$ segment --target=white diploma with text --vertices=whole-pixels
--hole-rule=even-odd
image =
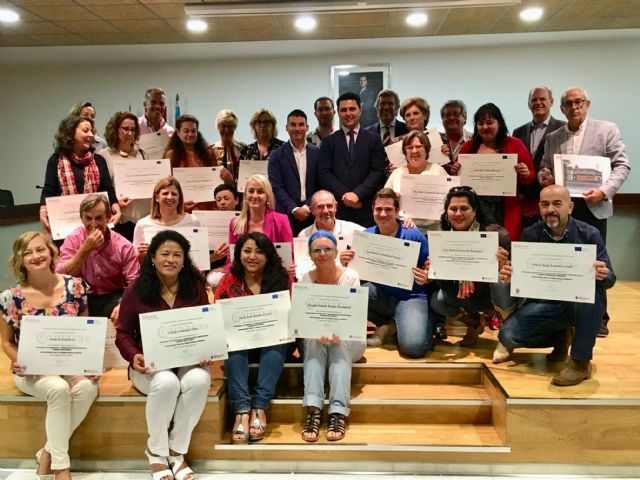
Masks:
[[[451,188],[460,185],[460,177],[456,176],[424,175],[402,174],[400,184],[400,206],[404,215],[414,218],[431,219],[438,220],[443,212],[445,197]]]
[[[193,262],[196,267],[204,271],[209,270],[210,266],[208,230],[208,229],[205,227],[185,227],[163,226],[149,226],[144,229],[144,241],[150,244],[154,236],[161,231],[166,230],[172,230],[178,232],[188,240],[191,246],[190,253]]]
[[[204,305],[139,314],[139,320],[144,354],[145,366],[153,371],[157,371],[198,364],[204,360],[223,360],[227,358],[227,352],[221,308],[217,305]]]
[[[268,177],[267,168],[268,170],[268,161],[262,160],[240,160],[239,165],[238,180],[237,182],[238,192],[242,193],[244,192],[244,188],[249,178],[254,175],[259,174]]]
[[[279,292],[223,299],[215,301],[222,307],[228,350],[231,351],[245,350],[292,342],[294,338],[289,325],[289,317],[291,306],[289,290]]]
[[[226,211],[216,210],[212,211],[208,210],[195,210],[191,213],[199,220],[201,226],[208,229],[209,250],[215,250],[223,244],[228,242],[229,236],[229,226],[232,219],[240,215],[240,211]]]
[[[223,183],[220,177],[221,166],[211,166],[207,167],[173,168],[173,176],[179,181],[186,201],[203,202],[207,202],[214,201],[214,189],[219,185]]]
[[[170,159],[162,159],[160,160],[116,160],[113,162],[114,178],[114,187],[119,198],[126,197],[130,199],[149,199],[153,196],[154,186],[160,180],[171,175]]]
[[[358,231],[353,231],[353,249],[355,254],[348,266],[357,271],[361,279],[384,285],[410,290],[413,288],[414,279],[412,268],[416,267],[420,252],[420,243],[384,235]]]
[[[116,327],[109,321],[107,323],[106,336],[104,350],[104,369],[125,368],[130,364],[122,357],[115,343],[117,332]]]
[[[566,187],[569,191],[572,197],[582,197],[584,193],[590,190],[600,188],[608,179],[611,172],[611,160],[607,157],[580,155],[554,154],[554,173],[555,183]]]
[[[368,287],[355,287],[309,283],[293,283],[292,289],[291,324],[295,337],[316,339],[323,337],[331,338],[334,334],[344,341],[351,341],[366,342]]]
[[[512,275],[511,280],[511,295],[518,297],[585,303],[595,303],[595,284],[596,272],[594,264],[596,257],[597,245],[525,242],[511,242]]]
[[[138,141],[138,145],[144,152],[147,159],[151,159],[153,160],[165,158],[165,152],[169,142],[169,136],[165,130],[158,131],[147,134],[141,135]]]
[[[498,273],[498,263],[496,255],[498,250],[498,232],[484,232],[428,231],[428,237],[430,265],[428,278],[432,279],[445,280],[463,280],[481,282],[497,283],[499,279]]]
[[[18,346],[17,362],[25,367],[25,375],[102,375],[104,350],[107,325],[109,320],[105,317],[67,316],[32,316],[26,315],[22,317],[20,328],[20,340]]]
[[[90,194],[66,195],[46,198],[47,213],[50,225],[53,240],[64,240],[73,230],[82,225],[79,209],[82,200]],[[106,192],[99,193],[109,200]]]
[[[458,160],[461,165],[460,172],[460,184],[472,187],[478,195],[495,196],[516,196],[517,182],[517,174],[515,170],[515,166],[517,162],[517,154],[459,154]]]

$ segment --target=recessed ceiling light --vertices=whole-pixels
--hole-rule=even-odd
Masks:
[[[311,16],[301,16],[296,19],[294,24],[297,29],[304,32],[308,32],[313,30],[317,27],[317,22],[315,18]]]
[[[521,11],[519,15],[523,21],[531,22],[539,20],[543,14],[543,9],[539,7],[530,7]]]
[[[7,23],[12,23],[17,22],[20,18],[20,16],[15,11],[5,8],[0,8],[0,22]]]
[[[409,26],[416,27],[424,26],[428,22],[428,17],[426,13],[422,12],[417,12],[409,14],[406,18],[406,22]]]
[[[202,32],[207,30],[208,26],[207,22],[201,19],[191,19],[187,21],[187,29],[193,32]]]

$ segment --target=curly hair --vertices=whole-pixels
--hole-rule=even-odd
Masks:
[[[485,117],[495,119],[498,123],[499,126],[495,141],[495,148],[497,152],[502,152],[505,140],[509,132],[503,116],[499,108],[494,103],[488,103],[479,107],[474,116],[474,131],[472,139],[473,144],[472,153],[476,153],[483,142],[477,127],[478,122]]]
[[[45,245],[49,251],[51,256],[50,269],[52,273],[55,271],[55,266],[58,255],[58,250],[49,237],[40,232],[30,231],[21,234],[14,242],[11,255],[8,260],[8,264],[11,271],[17,278],[20,284],[28,283],[28,277],[27,272],[24,266],[24,254],[30,242],[39,237],[44,241]]]
[[[408,97],[402,101],[401,105],[399,110],[400,116],[404,118],[406,110],[413,106],[415,106],[424,114],[425,118],[424,124],[425,128],[428,123],[430,118],[430,105],[424,98],[420,97]]]
[[[55,137],[55,146],[57,151],[66,155],[70,155],[74,148],[75,134],[77,128],[80,123],[85,122],[89,122],[93,131],[94,128],[94,122],[89,118],[76,115],[70,115],[60,121]],[[90,145],[90,150],[93,151],[94,147]]]
[[[154,236],[149,246],[147,253],[142,262],[139,276],[135,282],[134,287],[136,292],[143,303],[148,305],[156,303],[161,296],[161,283],[155,266],[153,262],[153,258],[161,245],[168,241],[172,241],[178,244],[183,251],[184,259],[183,267],[178,274],[178,288],[177,297],[184,299],[195,299],[198,295],[197,283],[204,287],[205,283],[204,278],[200,271],[194,266],[190,256],[190,244],[188,240],[178,232],[171,230],[163,230]]]
[[[170,137],[170,141],[165,151],[165,155],[170,158],[172,168],[179,167],[186,155],[186,150],[183,143],[178,134],[184,122],[193,122],[197,130],[197,137],[194,146],[195,154],[208,166],[216,166],[215,160],[207,151],[207,143],[199,129],[199,122],[196,117],[189,115],[182,115],[176,120],[175,133]]]
[[[237,278],[245,280],[245,271],[240,259],[242,249],[245,243],[250,239],[254,241],[258,249],[262,250],[266,257],[266,262],[262,276],[261,287],[261,293],[270,293],[285,290],[289,288],[289,276],[287,271],[282,264],[282,261],[277,252],[274,245],[263,233],[257,232],[249,232],[238,239],[234,249],[234,255],[230,272]]]
[[[448,219],[447,211],[453,197],[454,198],[466,198],[468,202],[475,214],[475,219],[480,225],[482,229],[488,225],[496,223],[478,195],[471,187],[468,186],[452,187],[445,197],[444,211],[441,216],[440,222],[442,231],[449,231],[452,229]]]
[[[255,126],[260,116],[265,115],[269,117],[269,121],[273,124],[272,138],[277,138],[277,120],[275,116],[271,111],[266,108],[261,108],[255,112],[250,119],[249,124],[253,134],[254,138],[257,139],[257,134]]]
[[[402,151],[405,156],[407,155],[407,148],[414,138],[418,138],[419,142],[425,147],[426,155],[427,160],[431,149],[431,143],[427,135],[426,135],[421,131],[417,130],[413,130],[407,134],[402,137]]]
[[[137,116],[131,112],[125,111],[118,111],[110,118],[105,128],[105,139],[109,147],[117,150],[119,141],[118,136],[118,131],[124,120],[129,119],[134,121],[135,127],[135,136],[134,141],[137,142],[140,136],[140,128]]]

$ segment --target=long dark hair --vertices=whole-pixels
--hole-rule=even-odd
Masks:
[[[480,224],[481,230],[488,225],[496,223],[484,205],[481,199],[471,187],[464,186],[450,188],[445,200],[444,211],[441,217],[441,230],[445,231],[449,231],[452,229],[448,219],[447,211],[453,197],[454,198],[466,198],[470,206],[475,212],[475,220]]]
[[[509,133],[505,120],[499,108],[494,103],[488,103],[479,107],[475,113],[473,118],[474,124],[474,131],[472,139],[473,143],[473,153],[476,153],[482,143],[482,139],[478,131],[477,124],[482,118],[486,116],[494,119],[498,122],[499,126],[496,136],[495,145],[496,151],[502,152],[505,140]]]
[[[245,280],[245,271],[240,259],[241,251],[247,240],[251,239],[255,242],[257,247],[265,253],[266,259],[266,263],[261,284],[261,293],[268,293],[280,291],[288,289],[289,285],[289,278],[288,273],[282,264],[282,260],[277,253],[274,245],[263,233],[257,232],[249,232],[240,237],[235,245],[233,261],[231,267],[231,273],[238,278]]]
[[[195,152],[200,159],[203,160],[206,166],[215,166],[215,160],[211,157],[207,151],[207,143],[199,129],[199,122],[196,117],[189,115],[181,115],[176,121],[175,132],[171,137],[165,153],[171,152],[170,160],[172,168],[179,167],[186,154],[186,151],[182,142],[178,135],[178,133],[183,123],[188,122],[192,122],[195,124],[197,131],[197,137],[194,146]]]
[[[183,266],[178,275],[178,288],[177,297],[184,299],[195,299],[198,295],[197,283],[204,286],[205,282],[203,276],[193,264],[189,255],[190,249],[190,244],[188,240],[178,232],[171,230],[163,230],[154,236],[150,244],[142,263],[139,276],[136,281],[134,287],[136,292],[143,303],[148,305],[156,303],[161,297],[161,284],[153,262],[153,257],[161,245],[167,241],[173,241],[179,244],[184,254],[184,261]]]

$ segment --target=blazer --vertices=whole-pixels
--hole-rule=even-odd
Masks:
[[[291,143],[287,142],[270,154],[268,161],[268,177],[273,189],[276,200],[275,211],[289,215],[293,209],[299,206],[301,193],[301,180]],[[312,195],[318,190],[317,179],[317,167],[320,150],[311,143],[306,143],[306,177],[304,181],[306,196],[305,204],[309,205]]]
[[[394,130],[395,138],[406,134],[410,132],[409,131],[405,123],[401,121],[396,119],[394,125]],[[365,128],[367,130],[380,136],[381,136],[381,122],[377,122]]]
[[[605,219],[613,215],[613,209],[612,200],[616,193],[628,176],[630,171],[630,166],[625,146],[622,141],[619,129],[614,123],[587,118],[584,135],[579,154],[608,157],[611,165],[611,172],[609,177],[600,188],[605,194],[607,199],[597,203],[587,202],[587,206],[596,218]],[[570,139],[570,134],[567,128],[561,128],[546,137],[544,152],[540,167],[554,171],[554,154],[567,153],[567,143]]]
[[[521,140],[530,152],[532,157],[534,166],[536,172],[540,171],[540,165],[544,152],[544,147],[546,138],[549,134],[566,125],[566,122],[558,120],[551,116],[547,127],[535,152],[530,151],[530,146],[532,126],[531,121],[513,130],[513,136]],[[520,189],[520,193],[529,199],[538,199],[541,188],[540,184],[534,181],[530,185],[524,186]]]
[[[384,148],[380,136],[361,127],[355,143],[353,160],[349,155],[346,136],[342,128],[339,129],[323,139],[320,149],[320,154],[318,164],[318,174],[321,186],[332,192],[338,202],[337,218],[354,222],[366,227],[373,225],[372,204],[372,198],[376,191],[383,186],[385,179],[386,158]],[[345,206],[341,200],[343,195],[348,192],[353,192],[357,194],[362,204],[362,208],[356,209]]]

